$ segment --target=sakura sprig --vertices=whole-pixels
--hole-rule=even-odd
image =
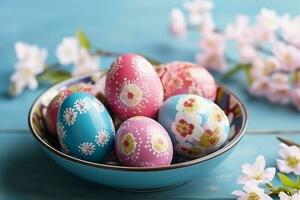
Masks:
[[[258,156],[253,164],[247,163],[242,166],[242,175],[238,177],[237,182],[242,188],[242,190],[236,190],[231,193],[236,196],[238,200],[252,200],[256,199],[265,200],[270,200],[274,197],[278,197],[282,200],[296,200],[300,199],[300,172],[299,174],[300,166],[300,150],[298,146],[289,146],[283,143],[280,144],[279,154],[280,158],[277,161],[277,168],[280,172],[276,173],[281,183],[279,186],[275,186],[271,183],[275,177],[276,171],[276,167],[270,167],[266,168],[266,164],[265,157],[261,155]],[[292,175],[297,176],[292,179]],[[287,174],[292,174],[288,176]]]
[[[47,82],[51,84],[54,84],[69,78],[97,72],[100,70],[100,59],[104,56],[108,56],[117,57],[123,53],[113,52],[101,49],[93,50],[90,40],[84,32],[81,30],[76,32],[76,36],[70,36],[63,38],[57,46],[55,54],[58,60],[57,62],[51,63],[46,62],[48,54],[47,49],[39,47],[36,45],[28,44],[24,42],[15,42],[15,49],[17,60],[15,64],[15,70],[10,79],[11,83],[9,89],[9,94],[12,96],[16,96],[22,93],[26,89],[34,90],[38,88],[40,82]],[[160,64],[157,60],[147,57],[148,60],[153,64]]]
[[[211,12],[214,7],[213,1],[209,0],[190,0],[183,3],[183,9],[175,8],[171,11],[170,18],[170,31],[173,36],[179,38],[183,38],[188,36],[189,31],[196,31],[200,32],[198,45],[199,49],[195,56],[195,62],[211,70],[222,72],[224,78],[228,78],[243,70],[247,81],[248,90],[252,95],[265,97],[271,102],[286,105],[292,103],[300,111],[300,41],[299,37],[300,31],[300,16],[292,17],[288,14],[280,16],[274,10],[263,8],[255,18],[254,23],[250,23],[250,18],[242,14],[238,14],[234,21],[228,23],[224,30],[218,29],[214,20]],[[236,49],[238,59],[232,59],[226,53],[228,43],[233,43]]]

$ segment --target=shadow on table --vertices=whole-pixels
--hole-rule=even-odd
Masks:
[[[136,193],[119,191],[82,180],[65,171],[58,166],[49,158],[43,153],[41,148],[34,147],[25,151],[17,150],[8,154],[16,156],[6,160],[10,161],[3,164],[2,167],[4,178],[1,190],[4,190],[10,197],[26,199],[28,198],[41,199],[71,199],[69,198],[100,199],[117,198],[124,197],[124,195],[129,198],[157,198],[175,197],[173,191],[179,190],[179,188],[175,188],[171,190],[152,193]]]

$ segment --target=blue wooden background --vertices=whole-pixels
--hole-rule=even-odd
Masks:
[[[94,48],[101,48],[121,52],[135,52],[153,57],[165,62],[176,60],[183,60],[192,61],[197,48],[197,38],[195,33],[185,40],[176,40],[170,37],[167,30],[169,11],[174,7],[181,6],[181,1],[176,0],[164,0],[141,1],[136,0],[86,1],[65,1],[55,0],[47,1],[31,0],[23,1],[1,0],[0,5],[0,198],[23,199],[57,198],[84,197],[92,199],[102,197],[117,197],[125,194],[129,197],[168,198],[178,199],[183,198],[233,198],[229,193],[236,188],[235,179],[239,175],[241,164],[248,161],[253,161],[257,155],[263,154],[267,157],[269,165],[274,165],[277,156],[278,144],[272,131],[282,131],[286,133],[300,130],[299,113],[292,107],[282,107],[270,104],[263,99],[250,97],[246,91],[242,75],[224,83],[237,93],[245,103],[249,113],[249,132],[230,157],[219,167],[213,171],[182,187],[163,192],[143,195],[125,193],[109,189],[80,180],[64,172],[45,156],[28,132],[27,119],[27,114],[31,104],[38,95],[47,88],[47,84],[34,91],[28,91],[16,98],[7,97],[6,92],[15,61],[14,46],[15,41],[24,41],[48,48],[49,52],[48,62],[55,62],[54,51],[62,37],[73,35],[76,28],[83,28],[91,39]],[[249,14],[253,19],[262,7],[275,8],[280,14],[288,12],[294,15],[300,14],[300,3],[296,0],[278,1],[274,0],[248,1],[234,0],[230,1],[215,1],[216,7],[213,13],[219,27],[223,27],[227,23],[231,21],[237,13]],[[102,67],[107,67],[112,59],[102,59]],[[290,138],[297,139],[299,135],[290,133]]]

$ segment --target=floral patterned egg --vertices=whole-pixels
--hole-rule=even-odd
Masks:
[[[217,87],[215,83],[214,79],[210,73],[204,68],[198,65],[192,63],[186,62],[181,62],[177,61],[161,65],[157,67],[157,73],[158,73],[162,83],[164,91],[164,98],[166,99],[172,96],[180,94],[196,94],[204,97],[213,101],[216,96]]]
[[[184,94],[171,97],[167,100],[165,102],[159,111],[158,120],[166,129],[171,137],[175,151],[179,154],[191,158],[197,158],[210,153],[220,148],[227,140],[230,131],[229,120],[223,111],[216,104],[209,100],[194,94]]]
[[[59,141],[62,147],[62,151],[70,155],[89,161],[98,162],[104,160],[107,155],[113,149],[114,143],[115,131],[112,120],[104,105],[93,96],[87,93],[80,92],[76,92],[66,98],[61,105],[59,109],[57,123],[57,130]]]
[[[141,116],[137,116],[126,120],[120,127],[117,132],[116,136],[115,149],[118,157],[121,163],[126,166],[143,167],[162,166],[166,165],[170,165],[173,155],[173,148],[171,140],[166,130],[157,122],[150,118]]]
[[[94,85],[85,83],[78,83],[80,84],[75,84],[64,90],[60,91],[50,103],[47,108],[45,119],[49,132],[53,134],[55,136],[57,136],[56,127],[57,116],[58,110],[61,104],[67,96],[68,96],[75,92],[87,92],[95,96],[97,93],[97,91]]]
[[[151,64],[143,57],[135,54],[123,54],[116,59],[111,66],[111,67],[107,74],[105,90],[108,104],[111,109],[116,115],[119,118],[123,120],[127,119],[131,117],[140,115],[155,118],[159,108],[163,102],[163,90],[161,82],[156,72]]]

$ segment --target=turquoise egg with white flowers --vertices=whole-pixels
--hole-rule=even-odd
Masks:
[[[66,98],[61,105],[58,112],[57,123],[57,132],[62,151],[65,153],[84,160],[96,162],[102,162],[113,149],[114,145],[115,129],[111,117],[103,104],[96,98],[88,93],[79,92],[71,95]]]
[[[200,96],[192,94],[183,94],[170,97],[164,103],[159,112],[158,120],[168,132],[172,140],[175,152],[184,156],[191,158],[198,158],[218,150],[221,146],[225,144],[228,138],[230,130],[229,121],[226,115],[220,107],[213,102]]]

